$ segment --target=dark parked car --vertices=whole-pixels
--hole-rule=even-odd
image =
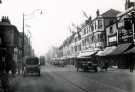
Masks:
[[[96,65],[91,58],[85,57],[79,57],[78,59],[77,57],[76,64],[77,70],[78,72],[80,68],[81,69],[84,71],[88,71],[93,70],[96,72],[98,71],[97,67],[97,63]]]
[[[24,76],[28,75],[29,74],[38,74],[36,75],[40,76],[40,63],[38,58],[36,57],[28,57],[30,58],[26,58],[24,64]]]
[[[79,67],[85,71],[94,70],[96,73],[97,71],[97,64],[94,64],[93,62],[87,61],[89,62],[82,62],[81,67]]]

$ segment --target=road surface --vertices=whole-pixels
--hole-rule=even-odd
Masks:
[[[127,70],[112,70],[105,72],[100,72],[96,73],[91,71],[92,72],[76,72],[75,68],[73,66],[61,67],[56,67],[54,66],[48,65],[44,67],[42,67],[41,77],[35,76],[26,76],[28,77],[17,76],[14,80],[12,84],[12,85],[14,88],[15,92],[135,92],[135,73],[131,73]]]

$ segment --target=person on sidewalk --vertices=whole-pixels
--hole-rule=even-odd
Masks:
[[[10,92],[9,79],[8,73],[8,69],[9,65],[8,67],[8,62],[6,58],[7,55],[6,50],[0,50],[0,79],[2,87],[4,91],[5,92]]]
[[[134,64],[135,62],[134,63],[135,55],[132,55],[129,60],[129,66],[130,72],[133,72],[134,68]]]
[[[76,64],[77,72],[79,72],[80,65],[79,61],[76,61]]]

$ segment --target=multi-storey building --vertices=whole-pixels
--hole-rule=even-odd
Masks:
[[[117,14],[120,13],[120,12],[116,10],[111,9],[106,12],[100,15],[99,10],[97,10],[97,15],[95,19],[94,17],[93,21],[91,17],[82,24],[80,26],[76,27],[75,32],[75,33],[70,36],[70,37],[65,40],[61,47],[60,53],[61,51],[62,53],[62,57],[67,58],[76,57],[89,56],[105,48],[106,44],[107,46],[106,33],[105,28],[109,25],[115,22],[117,18],[116,17]]]
[[[86,21],[82,26],[81,29],[81,40],[82,44],[81,45],[82,49],[80,55],[78,56],[90,56],[91,54],[95,54],[94,53],[104,49],[105,48],[107,44],[106,39],[106,27],[111,24],[115,22],[117,18],[116,17],[117,14],[121,12],[118,11],[113,9],[111,9],[106,12],[100,15],[99,10],[97,10],[97,14],[96,19],[95,17],[92,21],[91,17],[87,20]]]
[[[122,63],[128,64],[126,63],[128,62],[124,62],[125,59],[125,61],[129,58],[125,58],[130,54],[127,53],[135,53],[134,40],[135,37],[134,32],[135,24],[134,20],[135,12],[135,8],[131,6],[135,4],[128,1],[130,0],[127,0],[125,6],[126,11],[122,13],[119,11],[112,9],[109,10],[102,14],[101,15],[98,9],[96,13],[97,14],[96,18],[92,19],[91,17],[82,24],[76,28],[76,31],[73,37],[71,42],[62,46],[63,49],[61,50],[63,54],[62,57],[75,57],[77,58],[85,56],[90,56],[93,54],[95,54],[99,63],[101,63],[105,61],[110,61],[110,63],[114,63],[118,64],[123,65]],[[68,38],[65,42],[67,42]],[[123,57],[124,55],[124,59]]]
[[[15,62],[16,61],[17,63],[18,59],[18,50],[19,52],[18,44],[19,40],[18,39],[19,32],[16,27],[17,26],[15,26],[11,24],[9,19],[7,18],[9,17],[2,17],[2,21],[0,23],[0,38],[1,46],[6,47],[12,56]]]
[[[132,57],[131,53],[135,53],[133,46],[134,48],[134,21],[133,23],[134,18],[135,14],[134,16],[135,8],[132,6],[127,4],[129,4],[131,3],[126,1],[125,12],[121,13],[120,12],[117,16],[117,21],[112,24],[108,24],[110,25],[106,27],[106,34],[107,46],[104,50],[97,53],[97,55],[104,57],[105,58],[100,58],[100,62],[101,60],[105,61],[106,60],[110,62],[111,63],[118,65],[118,67],[119,67],[123,68],[128,67],[129,63],[129,58],[133,58]],[[128,8],[126,7],[128,6]]]
[[[18,31],[17,27],[11,24],[9,19],[7,18],[9,17],[2,17],[2,19],[0,23],[0,46],[6,48],[10,54],[12,58],[17,64],[18,66],[18,63],[22,63],[22,51],[23,51],[22,47],[23,43],[22,45],[23,41],[23,35]],[[29,51],[30,53],[30,49],[31,47],[29,43],[29,48],[27,48],[27,52]],[[27,43],[28,45],[28,40]]]

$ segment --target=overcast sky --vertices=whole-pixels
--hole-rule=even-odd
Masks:
[[[96,10],[99,9],[101,14],[110,9],[115,9],[120,11],[124,11],[124,8],[125,0],[2,0],[2,4],[0,6],[0,16],[9,16],[9,20],[10,19],[12,24],[16,26],[21,33],[22,31],[22,15],[23,13],[27,15],[27,18],[29,14],[29,16],[32,18],[25,19],[25,24],[27,24],[31,26],[32,27],[25,27],[25,29],[28,29],[31,31],[32,37],[31,36],[32,41],[32,45],[37,55],[42,55],[46,53],[48,49],[52,46],[58,46],[62,44],[62,43],[66,38],[66,37],[70,35],[70,30],[69,32],[68,26],[71,26],[72,28],[72,22],[77,25],[78,25],[83,22],[86,18],[84,16],[82,12],[82,10],[86,12],[88,16],[92,16],[92,18],[94,18],[96,14]],[[34,10],[41,9],[43,10],[43,14],[41,16],[39,12]],[[135,1],[135,0],[131,0],[131,1]],[[31,12],[35,11],[34,13]],[[27,30],[25,30],[26,33]]]

